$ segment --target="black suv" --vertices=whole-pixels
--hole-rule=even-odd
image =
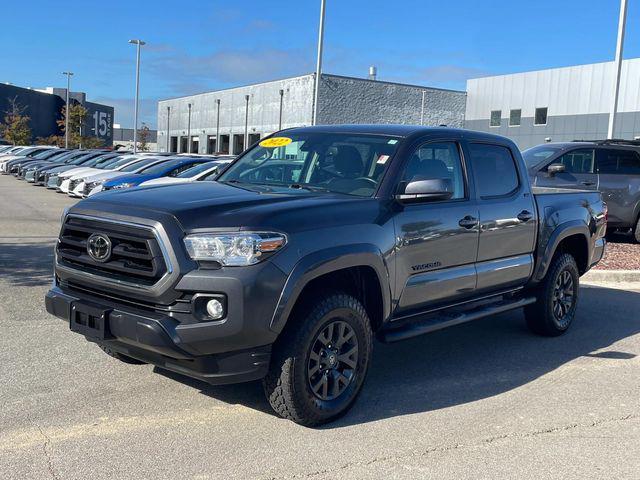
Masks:
[[[597,141],[578,141],[563,143],[551,143],[537,146],[524,151],[523,156],[533,183],[537,186],[594,190],[600,191],[609,208],[608,226],[613,229],[630,231],[634,234],[636,241],[640,242],[640,141],[616,140],[601,140]]]

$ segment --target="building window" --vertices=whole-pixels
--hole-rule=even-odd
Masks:
[[[499,127],[501,124],[501,110],[493,110],[495,111],[491,111],[490,124],[491,127]]]
[[[510,111],[509,126],[515,127],[516,126],[520,126],[521,124],[521,109],[512,109]]]
[[[547,123],[547,115],[548,109],[547,107],[543,107],[541,108],[536,108],[535,111],[534,125],[546,125]]]

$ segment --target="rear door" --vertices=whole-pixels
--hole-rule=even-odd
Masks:
[[[634,227],[638,213],[638,204],[640,200],[640,156],[638,152],[632,149],[616,148],[601,148],[596,151],[597,164],[599,175],[599,188],[609,209],[609,224],[613,226],[626,227]]]
[[[598,176],[595,167],[595,156],[593,148],[581,148],[572,150],[549,162],[537,172],[535,185],[543,187],[566,188],[596,190],[598,189]],[[552,164],[563,164],[565,167],[565,172],[552,175],[548,174],[547,167]]]
[[[535,201],[531,193],[526,172],[521,170],[521,166],[511,149],[504,145],[489,143],[479,143],[469,142],[466,146],[476,190],[480,226],[478,252],[476,267],[477,271],[477,292],[495,291],[523,285],[530,277],[533,267],[533,255],[537,230],[537,214]]]

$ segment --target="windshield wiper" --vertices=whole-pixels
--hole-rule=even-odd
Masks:
[[[332,192],[329,189],[322,187],[305,184],[294,183],[289,185],[289,188],[294,189],[303,189],[316,192]]]

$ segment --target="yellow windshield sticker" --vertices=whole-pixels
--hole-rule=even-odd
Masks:
[[[292,143],[292,139],[287,137],[272,137],[261,141],[259,144],[262,147],[269,148],[273,148],[282,147],[288,145]]]

